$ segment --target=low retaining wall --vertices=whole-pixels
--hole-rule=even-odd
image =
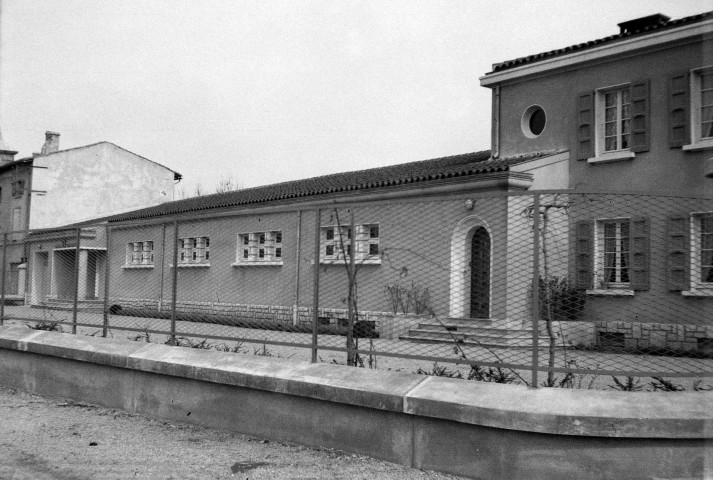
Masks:
[[[498,479],[709,478],[713,475],[713,394],[698,392],[669,393],[617,392],[528,388],[288,360],[39,331],[18,327],[0,327],[0,384],[39,393],[102,405],[173,421],[203,425],[276,440],[337,448],[419,468],[438,470],[476,478]]]

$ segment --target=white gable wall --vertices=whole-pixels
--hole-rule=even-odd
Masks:
[[[44,156],[36,156],[34,162],[29,229],[51,228],[159,204],[174,199],[174,172],[164,167],[107,142],[58,152]]]

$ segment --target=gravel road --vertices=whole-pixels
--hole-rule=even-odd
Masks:
[[[228,432],[187,425],[173,424],[115,410],[48,397],[43,397],[0,386],[0,479],[24,480],[147,479],[291,479],[457,479],[461,477],[413,469],[333,449],[305,447],[268,441]]]

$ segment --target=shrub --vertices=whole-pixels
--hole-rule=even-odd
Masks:
[[[547,281],[540,276],[539,283],[540,318],[546,320],[550,319],[554,321],[575,321],[580,317],[584,309],[586,299],[586,295],[584,291],[577,289],[567,277],[561,277],[553,276]],[[548,301],[547,290],[549,290],[549,303]],[[551,309],[551,319],[549,315]]]

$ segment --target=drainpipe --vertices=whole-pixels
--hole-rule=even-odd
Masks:
[[[301,232],[302,210],[298,210],[297,227],[297,236],[295,278],[295,286],[293,310],[293,318],[292,322],[293,326],[297,326],[299,323],[299,292],[300,270],[301,244]]]
[[[499,158],[500,133],[500,122],[501,110],[500,106],[501,98],[500,86],[496,86],[493,90],[493,124],[491,156],[494,158]]]

